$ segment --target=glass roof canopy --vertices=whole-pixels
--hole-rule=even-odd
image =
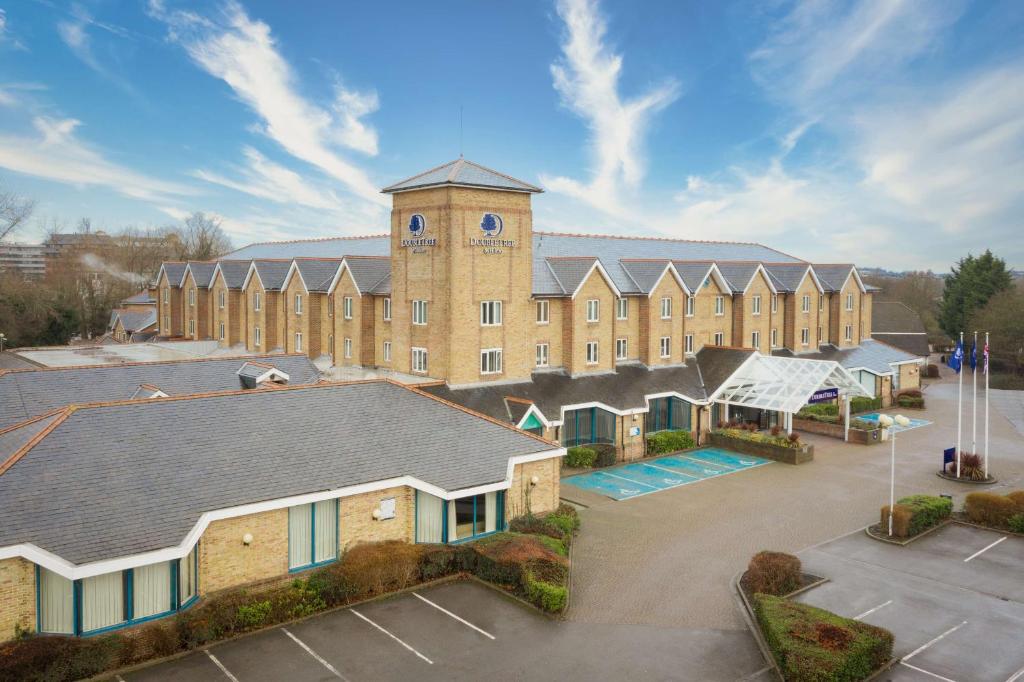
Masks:
[[[708,399],[713,402],[793,413],[805,405],[815,392],[824,389],[835,388],[848,397],[871,396],[852,375],[837,362],[786,357],[768,356],[754,353]]]

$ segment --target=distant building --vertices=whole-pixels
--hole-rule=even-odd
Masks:
[[[898,301],[880,301],[875,301],[872,313],[872,339],[883,342],[916,356],[927,358],[930,353],[926,329],[918,313],[908,306]]]
[[[0,271],[15,271],[29,277],[40,278],[46,275],[46,250],[44,245],[36,244],[0,243]]]

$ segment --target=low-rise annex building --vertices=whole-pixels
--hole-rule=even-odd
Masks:
[[[434,543],[467,541],[504,529],[508,520],[529,511],[546,512],[558,506],[560,458],[566,451],[558,445],[401,384],[380,380],[204,395],[133,400],[69,406],[0,431],[0,623],[0,641],[14,637],[17,628],[44,633],[89,635],[172,614],[217,590],[282,580],[307,569],[335,561],[351,543],[386,540]],[[169,439],[167,424],[188,424],[188,429]]]

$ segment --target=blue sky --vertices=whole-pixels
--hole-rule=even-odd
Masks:
[[[1024,4],[1015,1],[698,3],[559,0],[416,2],[237,2],[0,0],[0,186],[37,199],[36,218],[19,239],[38,240],[54,223],[70,229],[84,216],[98,229],[170,224],[196,209],[219,215],[236,245],[262,240],[385,232],[389,204],[378,188],[459,156],[461,106],[465,157],[546,188],[534,201],[535,229],[756,241],[820,262],[852,261],[861,265],[945,270],[954,258],[989,247],[1016,267],[1024,266],[1024,191]]]

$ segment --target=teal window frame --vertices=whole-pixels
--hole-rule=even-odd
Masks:
[[[495,513],[497,517],[495,524],[495,530],[476,533],[477,503],[477,498],[483,496],[483,493],[473,496],[474,504],[473,514],[474,522],[474,534],[468,537],[449,540],[448,530],[448,505],[456,500],[445,500],[443,507],[442,543],[454,545],[470,542],[504,531],[506,527],[505,520],[505,490],[497,490],[496,495]]]
[[[340,556],[339,545],[340,529],[339,506],[339,498],[334,498],[334,513],[336,520],[334,537],[335,557],[319,562],[315,562],[316,552],[316,503],[307,503],[310,509],[311,519],[310,533],[311,563],[289,569],[289,574],[296,573],[327,565],[338,561]],[[290,525],[289,527],[289,547],[290,545]]]
[[[648,415],[648,433],[663,431],[692,430],[692,403],[673,396],[662,397],[650,400]],[[674,408],[676,404],[681,405],[681,412],[686,415],[683,425],[675,424],[674,413]],[[665,404],[665,424],[661,423],[661,404]]]
[[[562,428],[563,444],[569,447],[591,444],[615,444],[617,433],[617,414],[595,407],[590,407],[567,412],[564,419]],[[606,440],[597,440],[597,419],[599,411],[603,415],[611,415],[611,424],[610,437]],[[580,413],[590,412],[589,433],[581,438],[580,429]],[[567,431],[563,425],[571,419],[573,422],[573,437],[569,439]]]

